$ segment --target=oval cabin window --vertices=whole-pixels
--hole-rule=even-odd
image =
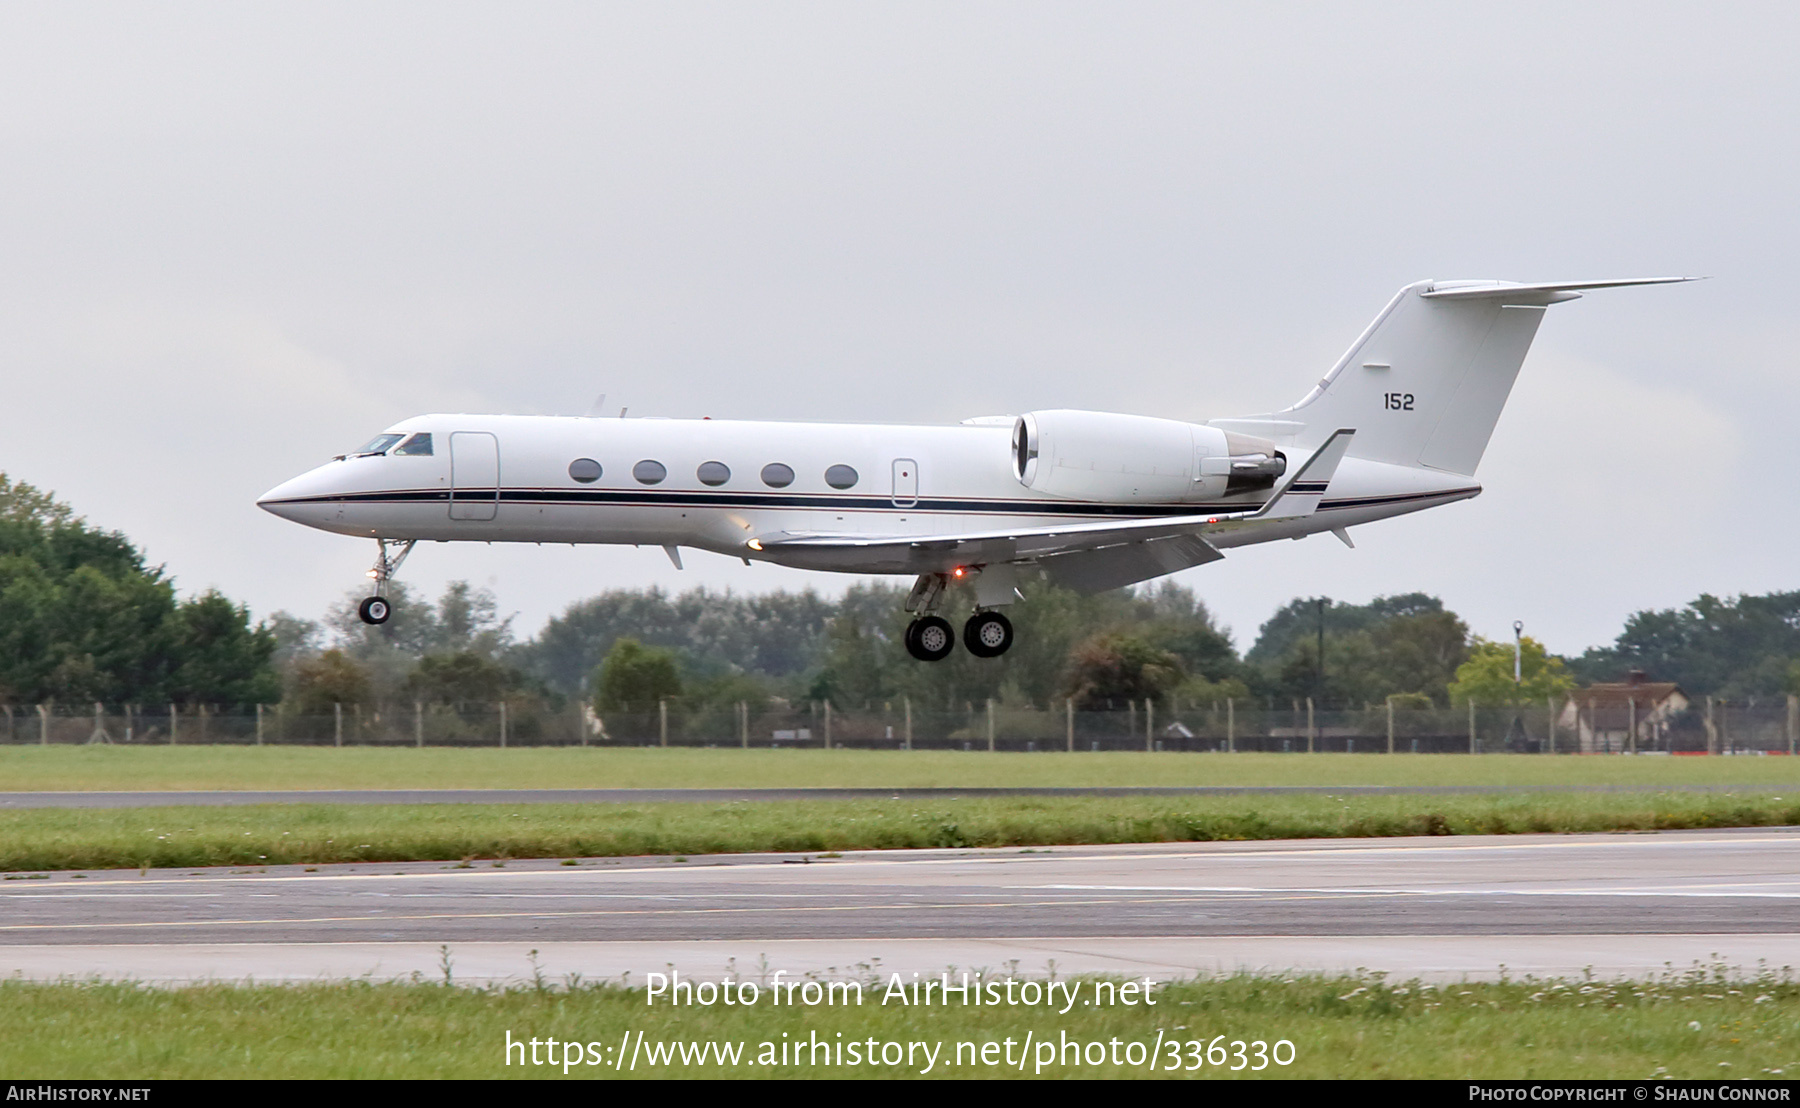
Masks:
[[[709,461],[701,464],[696,471],[696,476],[701,483],[710,487],[715,487],[723,485],[730,479],[731,471],[724,463],[716,461]]]
[[[857,483],[859,476],[855,469],[847,465],[840,464],[829,467],[825,472],[825,479],[828,485],[836,489],[849,489]]]
[[[603,472],[600,464],[595,459],[581,458],[572,462],[568,469],[569,475],[573,480],[583,483],[590,483],[600,478]]]
[[[780,463],[770,463],[761,469],[761,478],[766,485],[776,488],[783,488],[793,483],[795,476],[794,470],[787,465]]]
[[[667,469],[662,463],[652,460],[642,460],[633,467],[633,477],[642,484],[653,485],[661,483],[667,476]]]

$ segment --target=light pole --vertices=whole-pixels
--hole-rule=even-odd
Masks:
[[[1516,688],[1515,701],[1522,682],[1522,637],[1523,621],[1515,620],[1513,626],[1515,638],[1514,680]],[[1529,748],[1522,719],[1522,711],[1515,711],[1515,717],[1507,741],[1507,747],[1512,748],[1516,738],[1518,751],[1524,752]]]

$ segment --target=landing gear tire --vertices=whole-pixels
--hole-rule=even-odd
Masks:
[[[964,644],[971,654],[984,658],[997,657],[1007,652],[1014,640],[1014,630],[1009,620],[999,612],[988,611],[975,614],[966,622],[963,635]]]
[[[918,660],[932,662],[942,660],[952,652],[955,644],[955,636],[949,622],[937,616],[926,616],[915,620],[908,627],[905,634],[905,644],[909,653]]]
[[[359,617],[365,624],[374,625],[380,625],[387,622],[391,614],[391,606],[385,598],[377,596],[364,599],[360,604],[358,610]]]

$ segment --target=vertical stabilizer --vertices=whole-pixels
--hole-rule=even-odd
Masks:
[[[1402,289],[1337,364],[1302,401],[1284,412],[1242,420],[1215,420],[1213,425],[1280,434],[1285,429],[1298,447],[1320,444],[1338,428],[1357,428],[1350,456],[1469,475],[1475,472],[1548,304],[1578,298],[1581,289],[1681,281],[1689,278],[1640,278],[1623,280],[1524,285],[1494,281],[1420,282]]]

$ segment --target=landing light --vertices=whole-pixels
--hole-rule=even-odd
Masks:
[[[953,576],[960,578],[965,575],[965,569],[962,567],[958,567],[953,570]]]
[[[364,574],[371,579],[377,579],[379,575],[376,570],[371,569]]]
[[[747,541],[747,546],[751,549],[757,551],[763,550],[763,546],[759,539],[753,538]]]

